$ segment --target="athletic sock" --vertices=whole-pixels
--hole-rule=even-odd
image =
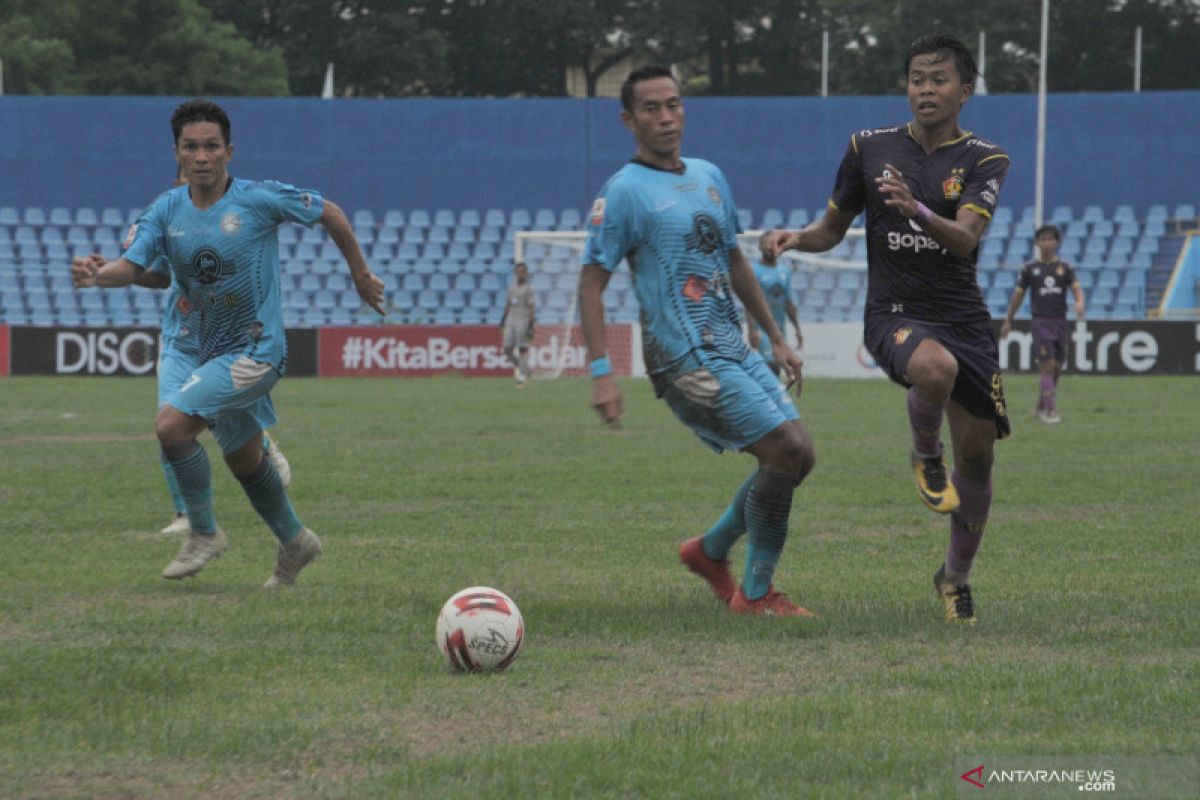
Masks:
[[[951,527],[950,544],[945,562],[947,579],[958,585],[968,582],[973,561],[978,550],[986,527],[992,496],[992,486],[990,477],[984,482],[978,482],[964,478],[955,470],[951,477],[960,498],[960,508],[951,514]]]
[[[213,507],[213,497],[210,461],[204,448],[198,442],[192,441],[189,446],[182,447],[173,453],[164,452],[164,456],[169,462],[181,494],[192,531],[204,535],[215,535],[217,529]]]
[[[704,554],[712,560],[725,560],[736,541],[746,532],[746,520],[745,516],[746,502],[753,481],[758,471],[749,476],[737,491],[732,501],[718,520],[703,537],[701,544]]]
[[[521,354],[519,358],[519,369],[523,380],[528,379],[530,372],[529,362],[530,358],[529,348],[526,348]]]
[[[919,396],[914,386],[907,392],[907,408],[913,439],[913,449],[918,456],[924,458],[940,455],[942,451],[940,436],[945,407],[927,401]]]
[[[742,584],[743,594],[750,600],[761,598],[768,591],[787,536],[789,518],[793,494],[798,484],[791,476],[785,473],[760,469],[753,477],[745,504],[745,518],[749,539]]]
[[[170,463],[164,452],[160,448],[160,461],[167,487],[169,491],[175,513],[179,516],[187,513],[183,497],[180,491],[178,482]]]
[[[1048,412],[1054,412],[1056,409],[1056,387],[1053,375],[1044,373],[1040,377],[1040,404],[1041,408]]]
[[[246,476],[237,476],[254,509],[269,527],[281,544],[288,544],[297,536],[303,527],[294,511],[278,473],[268,458],[264,456],[259,465],[252,473]]]

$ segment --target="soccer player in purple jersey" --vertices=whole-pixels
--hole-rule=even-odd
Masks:
[[[1035,238],[1039,257],[1024,266],[999,334],[1002,340],[1011,332],[1013,317],[1021,305],[1026,292],[1030,291],[1033,343],[1039,367],[1039,399],[1034,411],[1034,417],[1045,424],[1056,424],[1062,421],[1056,407],[1056,391],[1070,340],[1066,317],[1066,291],[1069,286],[1074,296],[1076,319],[1084,319],[1084,300],[1082,290],[1072,265],[1059,259],[1058,252],[1061,236],[1059,229],[1051,224],[1038,228]]]
[[[755,457],[758,466],[736,493],[723,515],[708,532],[681,543],[679,556],[684,565],[704,579],[732,613],[812,618],[813,614],[774,589],[773,578],[787,535],[794,492],[814,466],[812,442],[784,385],[743,339],[734,294],[770,340],[774,358],[789,381],[799,384],[802,362],[774,321],[753,271],[737,245],[738,222],[732,193],[722,172],[713,163],[680,155],[685,115],[678,83],[668,68],[652,64],[632,72],[622,86],[622,120],[636,140],[636,156],[607,181],[592,207],[579,290],[581,325],[592,373],[591,404],[605,422],[615,425],[620,419],[623,401],[605,350],[603,292],[614,270],[626,261],[633,276],[640,309],[646,365],[654,389],[680,421],[715,451],[743,451]],[[741,587],[735,585],[727,555],[743,534],[749,539]]]
[[[950,543],[944,564],[934,573],[935,588],[944,605],[947,620],[974,624],[975,615],[968,577],[986,525],[992,497],[993,442],[1010,434],[995,334],[975,276],[979,244],[989,223],[1010,162],[1002,148],[958,127],[961,108],[972,95],[977,69],[969,50],[953,36],[929,33],[913,43],[903,61],[912,122],[860,132],[851,137],[825,215],[800,231],[771,231],[760,241],[763,252],[776,255],[788,249],[823,253],[842,241],[854,218],[865,209],[868,247],[868,294],[864,317],[864,343],[892,380],[907,388],[907,406],[913,441],[911,460],[920,497],[931,510],[950,514]],[[944,416],[949,422],[955,469],[948,480],[940,437]]]

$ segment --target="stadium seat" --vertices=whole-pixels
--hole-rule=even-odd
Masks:
[[[985,239],[1007,239],[1011,234],[1011,225],[1007,222],[997,221],[993,221],[986,230],[985,235]]]
[[[1104,269],[1099,272],[1095,286],[1095,288],[1102,288],[1117,289],[1121,284],[1120,273],[1111,269]]]
[[[1088,238],[1085,243],[1083,251],[1083,255],[1085,259],[1094,260],[1100,259],[1107,253],[1108,247],[1107,241],[1103,239],[1093,238]]]
[[[487,227],[504,228],[507,224],[507,219],[504,210],[493,208],[487,210],[484,215],[483,225]]]
[[[1082,220],[1074,220],[1066,223],[1063,233],[1063,237],[1074,237],[1083,239],[1088,236],[1089,224]]]
[[[66,227],[72,224],[72,216],[69,210],[64,207],[55,207],[50,210],[48,217],[48,223],[53,226]]]
[[[835,278],[831,271],[822,269],[816,272],[811,284],[812,288],[816,290],[827,291],[835,288]]]
[[[992,279],[991,287],[1002,291],[1009,292],[1016,286],[1016,276],[1013,270],[998,270]]]
[[[1110,307],[1114,301],[1114,292],[1112,288],[1098,286],[1093,289],[1089,298],[1089,305]]]
[[[395,256],[395,251],[392,244],[377,242],[369,247],[369,258],[372,262],[379,263],[391,261]]]
[[[414,272],[409,272],[402,277],[400,284],[400,288],[406,291],[413,292],[421,292],[425,287],[424,281],[420,275]]]
[[[355,224],[354,229],[355,236],[361,246],[367,246],[374,243],[375,239],[375,232],[373,226],[364,226]]]
[[[751,211],[748,209],[737,209],[737,217],[740,225],[743,230],[748,230],[752,229],[753,216]]]
[[[551,209],[538,209],[535,214],[533,221],[533,228],[537,230],[549,230],[555,228],[556,224],[556,215]]]
[[[1000,223],[1006,225],[1010,225],[1013,221],[1013,212],[1011,207],[1007,206],[999,206],[993,215],[992,224]]]
[[[1116,206],[1112,219],[1116,223],[1136,222],[1136,214],[1132,206],[1127,204],[1121,204]]]
[[[456,222],[456,214],[451,210],[443,208],[435,211],[432,222],[433,226],[445,228],[452,228]]]
[[[566,208],[561,211],[558,226],[559,230],[575,230],[582,227],[582,216],[579,210],[575,208]]]
[[[1097,205],[1087,205],[1084,209],[1080,218],[1085,222],[1094,224],[1105,219],[1103,208]]]
[[[1067,224],[1073,220],[1073,214],[1072,210],[1069,206],[1061,205],[1055,207],[1050,217],[1049,222],[1054,225],[1063,226]]]
[[[445,259],[446,255],[443,245],[435,243],[429,243],[422,246],[421,251],[421,259],[428,261],[441,261]]]
[[[513,209],[509,217],[508,226],[514,228],[521,230],[529,229],[533,223],[530,213],[527,209],[519,208]]]
[[[368,209],[359,209],[354,212],[352,219],[352,223],[355,228],[374,228],[376,223],[374,215],[372,211]]]
[[[477,241],[498,244],[503,240],[503,236],[499,227],[491,226],[484,226],[479,231],[477,237]]]
[[[35,206],[29,206],[25,208],[22,219],[24,224],[39,227],[46,224],[47,221],[45,212],[42,208]]]
[[[786,222],[784,227],[791,229],[795,229],[804,227],[809,223],[810,219],[808,211],[802,208],[794,208],[789,211]]]
[[[430,289],[437,292],[442,293],[450,289],[450,278],[444,273],[439,271],[429,276],[428,282],[426,284],[426,288]]]
[[[1113,237],[1114,233],[1114,226],[1112,222],[1108,220],[1101,220],[1093,224],[1091,232],[1091,236],[1094,238],[1108,239]]]
[[[1149,237],[1160,238],[1166,235],[1165,222],[1162,220],[1148,220],[1143,228],[1142,233],[1143,237]]]
[[[1137,252],[1130,258],[1130,268],[1141,271],[1149,270],[1152,265],[1153,257],[1150,253]]]
[[[0,225],[12,227],[20,224],[20,216],[19,212],[16,208],[9,206],[0,207]]]
[[[476,229],[482,226],[482,220],[479,211],[474,209],[464,209],[459,214],[457,222],[457,227],[464,227]]]
[[[1187,203],[1177,205],[1171,218],[1177,221],[1186,221],[1195,220],[1197,216],[1196,208],[1193,204]]]
[[[1158,253],[1159,249],[1159,238],[1155,237],[1144,235],[1138,243],[1135,253],[1152,256]]]
[[[445,245],[451,242],[450,228],[436,225],[425,230],[426,242]]]
[[[337,306],[337,300],[335,294],[328,290],[319,290],[313,297],[313,303],[315,308],[327,311],[331,310]]]
[[[1153,204],[1148,209],[1146,217],[1146,222],[1164,222],[1168,219],[1169,215],[1167,207],[1162,204]]]
[[[405,227],[405,217],[403,211],[398,209],[388,209],[384,214],[382,221],[381,228],[391,228],[393,229]]]
[[[1059,250],[1060,257],[1067,261],[1077,258],[1081,253],[1083,248],[1081,240],[1077,238],[1065,238],[1062,243]]]
[[[407,228],[428,228],[431,224],[431,220],[428,211],[424,209],[413,209],[409,214],[408,219]]]
[[[1129,253],[1122,253],[1110,252],[1105,258],[1102,265],[1106,268],[1117,270],[1123,270],[1129,268]]]
[[[120,227],[124,225],[124,214],[118,209],[110,207],[104,209],[101,213],[100,220],[100,224],[104,226],[114,227]]]

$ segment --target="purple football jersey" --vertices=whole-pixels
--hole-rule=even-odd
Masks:
[[[1071,265],[1060,260],[1049,262],[1034,260],[1024,265],[1018,285],[1029,293],[1031,311],[1033,318],[1066,318],[1066,292],[1076,281],[1075,271]]]

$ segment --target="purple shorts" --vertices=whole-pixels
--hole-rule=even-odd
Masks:
[[[933,339],[943,346],[956,358],[959,371],[950,397],[976,418],[996,420],[997,439],[1004,439],[1011,431],[1003,390],[1003,380],[1000,370],[997,340],[990,322],[943,324],[891,316],[867,319],[864,331],[864,343],[876,362],[894,382],[906,387],[912,386],[904,377],[909,360],[922,340]]]
[[[1038,364],[1043,365],[1050,361],[1057,361],[1060,365],[1065,363],[1065,357],[1070,339],[1067,318],[1038,318],[1034,317],[1031,325],[1034,352]]]

